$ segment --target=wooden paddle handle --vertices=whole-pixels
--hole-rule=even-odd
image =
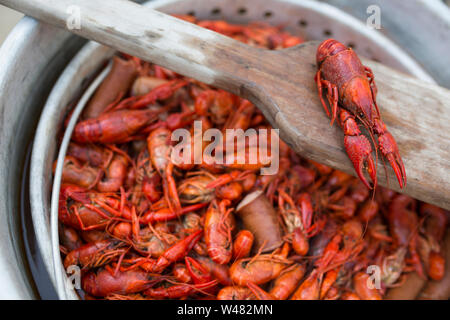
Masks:
[[[240,68],[234,65],[234,61],[243,60],[230,58],[225,64],[214,59],[214,52],[222,51],[231,56],[238,55],[242,57],[247,57],[243,52],[256,50],[237,41],[217,33],[138,4],[125,0],[110,0],[106,1],[90,0],[0,0],[0,4],[7,6],[50,24],[67,29],[68,31],[154,63],[186,76],[194,78],[208,84],[213,84],[215,79],[219,73],[221,78],[231,77],[229,90],[236,92],[241,84],[236,74]]]

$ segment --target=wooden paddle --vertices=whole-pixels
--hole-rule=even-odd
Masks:
[[[68,8],[75,5],[79,8],[81,28],[70,28],[70,32],[106,45],[214,86],[224,89],[248,99],[256,104],[275,128],[279,128],[282,139],[301,155],[345,172],[355,175],[355,171],[344,150],[342,130],[336,125],[330,127],[330,121],[319,101],[314,76],[316,70],[315,55],[318,42],[308,42],[285,50],[271,51],[255,48],[181,20],[125,0],[0,0],[0,3],[53,25],[67,28]],[[363,63],[372,68],[378,88],[377,100],[382,118],[397,142],[405,165],[408,182],[402,193],[450,210],[450,91],[416,79],[375,62],[363,59]],[[400,191],[393,171],[389,167],[386,181],[385,169],[379,164],[378,169],[379,184]]]

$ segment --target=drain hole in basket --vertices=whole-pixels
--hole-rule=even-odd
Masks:
[[[298,25],[302,27],[306,27],[308,24],[306,20],[299,20],[298,23]]]
[[[328,29],[325,29],[323,32],[324,35],[328,37],[332,35],[332,31]]]
[[[213,15],[217,15],[221,13],[221,9],[219,8],[214,8],[211,10],[211,14]]]
[[[239,15],[245,15],[247,12],[247,8],[243,7],[242,7],[238,9],[237,12]]]
[[[195,17],[196,14],[195,11],[191,11],[187,12],[187,15]]]
[[[273,13],[272,11],[267,11],[265,12],[264,12],[263,16],[265,17],[263,18],[267,18],[265,19],[272,17]]]

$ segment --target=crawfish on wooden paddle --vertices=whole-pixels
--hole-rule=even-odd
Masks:
[[[331,117],[331,125],[337,117],[344,131],[344,142],[347,153],[354,166],[357,174],[367,187],[372,188],[363,173],[363,166],[367,164],[367,171],[375,188],[377,182],[376,167],[372,154],[371,144],[366,136],[362,135],[359,124],[367,129],[373,142],[392,166],[401,188],[406,187],[406,172],[396,142],[387,129],[381,117],[376,101],[377,88],[375,83],[374,76],[371,69],[363,65],[354,51],[335,40],[327,39],[318,46],[316,57],[318,68],[315,78],[319,93],[320,99],[328,116]],[[323,98],[323,88],[326,88],[326,96],[331,108],[330,112]],[[378,143],[375,142],[375,134],[378,138]]]

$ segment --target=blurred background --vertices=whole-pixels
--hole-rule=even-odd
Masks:
[[[9,33],[15,25],[23,16],[23,14],[0,5],[0,46],[6,38]]]

